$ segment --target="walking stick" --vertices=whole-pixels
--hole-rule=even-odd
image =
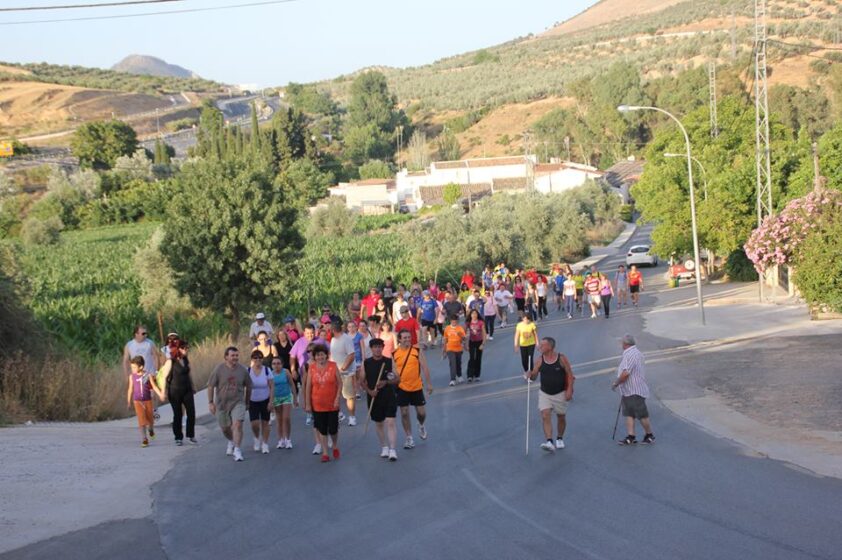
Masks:
[[[620,415],[622,400],[622,396],[618,405],[618,408],[612,435],[612,441],[616,440],[616,433],[618,425]]]
[[[525,450],[527,456],[529,452],[529,428],[530,406],[531,381],[531,376],[527,378],[527,397],[526,404],[527,408],[526,421],[526,437]]]
[[[371,411],[376,398],[376,394],[371,400],[371,403],[369,404],[366,422],[364,429],[364,435],[367,434],[367,430],[371,419]],[[386,364],[385,365],[385,361],[381,366],[375,386],[375,388],[380,381]]]

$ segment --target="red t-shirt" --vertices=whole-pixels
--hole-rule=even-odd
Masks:
[[[379,295],[373,295],[369,294],[362,299],[362,308],[366,311],[364,316],[369,317],[374,313],[376,308],[377,302],[381,299]]]
[[[472,273],[468,273],[463,275],[460,281],[460,286],[461,284],[465,284],[467,285],[469,289],[473,289],[474,281],[474,276]]]
[[[408,330],[411,334],[411,344],[416,346],[418,342],[417,337],[417,333],[419,326],[418,321],[413,317],[411,317],[407,319],[402,319],[398,321],[395,325],[395,332],[398,333],[403,329]]]
[[[634,286],[640,285],[640,283],[642,278],[642,274],[638,271],[628,272],[629,285]]]
[[[339,387],[337,379],[338,368],[335,362],[328,361],[324,369],[320,370],[315,362],[311,363],[308,372],[310,378],[311,388],[311,402],[312,410],[316,412],[325,412],[337,410],[335,403],[336,398]]]

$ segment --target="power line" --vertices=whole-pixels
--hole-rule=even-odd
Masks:
[[[21,25],[27,24],[50,23],[102,20],[131,18],[161,15],[191,13],[213,11],[249,7],[281,4],[295,2],[299,0],[267,0],[260,2],[254,2],[224,6],[175,10],[105,16],[96,16],[46,20],[34,20],[11,22],[0,22],[0,26]]]
[[[31,11],[60,10],[69,9],[86,8],[115,7],[133,5],[151,4],[173,2],[180,2],[184,0],[128,0],[130,1],[113,2],[94,4],[53,5],[49,6],[39,6],[8,8],[0,8],[0,12]]]

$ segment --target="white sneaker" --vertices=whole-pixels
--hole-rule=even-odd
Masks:
[[[235,447],[233,442],[228,440],[226,454],[227,456],[231,456],[233,454]]]
[[[235,462],[239,462],[243,461],[243,456],[241,451],[240,448],[235,448],[233,452],[233,457]]]
[[[313,421],[313,418],[311,413],[307,413],[305,423],[308,426],[312,425]]]
[[[405,449],[410,449],[414,448],[415,445],[412,436],[408,436],[405,441],[404,448]]]
[[[338,422],[340,423],[344,421],[346,418],[346,416],[341,412],[339,412],[338,418]]]
[[[286,442],[285,449],[293,449],[293,445],[291,441],[291,439],[287,439]]]
[[[493,336],[489,336],[488,339],[489,340],[494,340]]]
[[[380,457],[383,458],[388,458],[389,454],[389,448],[384,446],[381,449]]]
[[[395,449],[389,449],[388,452],[388,460],[392,462],[397,461],[397,455]]]
[[[464,378],[463,380],[462,376],[458,376],[457,379],[457,384],[461,384],[464,383]]]
[[[425,425],[424,426],[423,424],[419,426],[419,433],[420,437],[423,441],[427,439],[427,433]]]
[[[555,444],[556,449],[563,449],[566,447],[562,438],[557,438]]]
[[[356,426],[357,424],[357,422],[355,416],[350,416],[348,420],[348,425],[351,426]]]
[[[322,448],[321,444],[317,443],[314,447],[312,453],[314,455],[318,455],[322,453]]]
[[[551,441],[544,441],[546,442],[542,443],[540,447],[544,450],[549,452],[553,452],[555,451],[555,447]]]
[[[452,387],[456,385],[456,382],[453,380],[452,379],[449,383],[449,387],[450,386]]]
[[[264,454],[269,454],[270,450],[268,445],[267,443],[263,443],[261,446],[261,453]]]
[[[253,448],[255,452],[260,452],[261,448],[261,444],[260,440],[256,439],[255,439],[253,443]]]
[[[276,447],[276,449],[284,449],[285,447],[285,440],[278,440]]]

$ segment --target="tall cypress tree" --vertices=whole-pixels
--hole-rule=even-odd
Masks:
[[[260,132],[256,106],[254,102],[251,103],[251,140],[252,150],[254,154],[258,154],[260,151]]]

